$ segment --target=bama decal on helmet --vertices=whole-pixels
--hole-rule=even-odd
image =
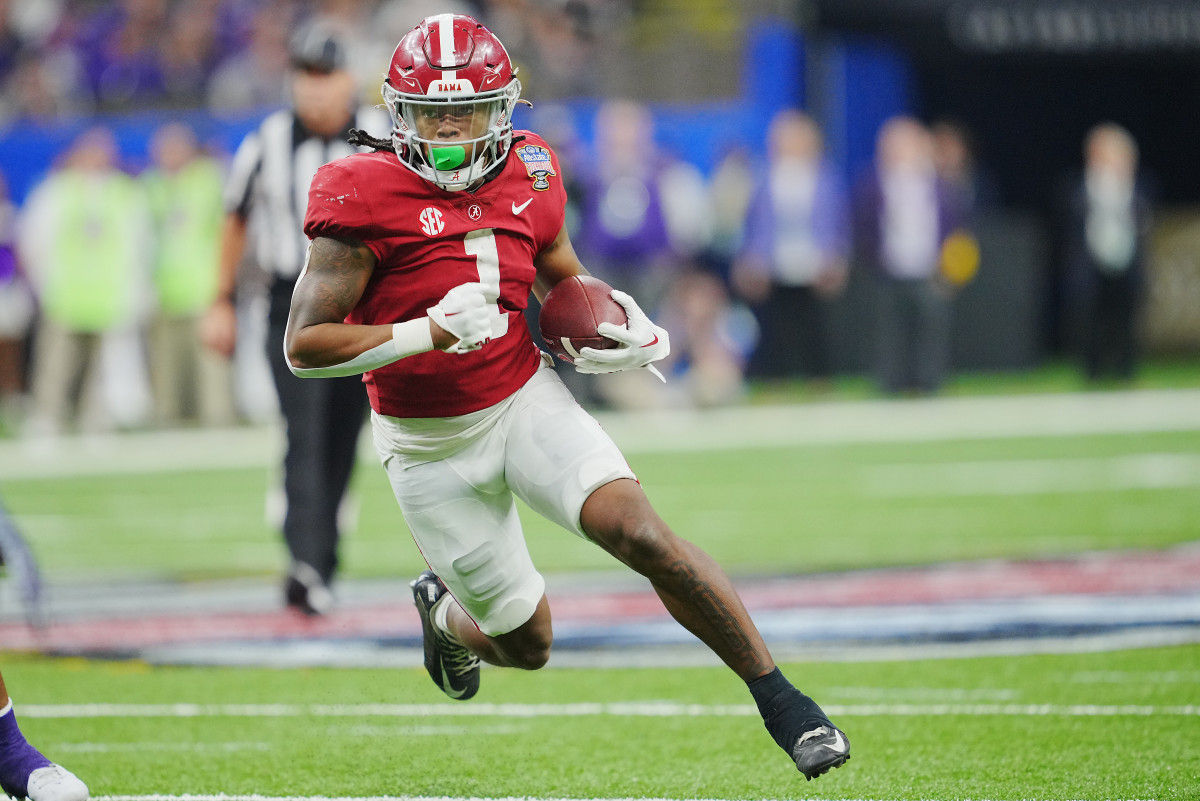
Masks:
[[[532,189],[540,191],[544,191],[550,188],[548,177],[557,175],[552,166],[550,151],[546,148],[534,145],[525,145],[516,149],[515,153],[524,165],[529,176],[533,181]]]
[[[444,80],[445,79],[431,82],[427,91],[427,95],[431,97],[444,95],[449,96],[472,95],[477,91],[469,80],[462,79]]]

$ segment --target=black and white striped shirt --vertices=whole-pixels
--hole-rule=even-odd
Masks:
[[[345,141],[350,127],[358,127],[375,136],[386,136],[390,128],[385,112],[373,106],[358,109],[346,131],[328,140],[307,131],[290,108],[275,112],[243,140],[234,157],[225,189],[225,207],[227,212],[238,214],[249,222],[257,262],[261,269],[279,279],[294,280],[301,270],[308,242],[302,230],[311,179],[322,165],[359,151]]]

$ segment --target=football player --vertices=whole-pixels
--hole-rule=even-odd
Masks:
[[[0,674],[0,789],[13,798],[34,801],[88,801],[89,791],[85,784],[69,771],[50,761],[26,741],[17,724],[15,712],[3,679]]]
[[[840,765],[849,757],[849,743],[819,707],[781,674],[727,576],[705,552],[678,536],[658,517],[621,453],[595,420],[573,401],[546,355],[537,351],[522,314],[531,290],[540,298],[567,276],[585,274],[564,226],[565,194],[556,155],[536,133],[512,130],[521,87],[504,46],[489,30],[469,16],[445,14],[427,18],[405,36],[394,52],[381,93],[394,124],[390,141],[356,135],[350,141],[378,148],[322,166],[311,184],[305,229],[311,240],[307,262],[293,296],[284,347],[293,372],[303,377],[365,373],[375,445],[410,530],[430,568],[412,583],[424,631],[426,668],[436,684],[451,698],[468,699],[478,691],[480,662],[533,670],[547,663],[553,638],[544,582],[526,548],[514,496],[542,515],[598,546],[649,579],[670,613],[748,683],[770,733],[808,779]],[[632,297],[614,289],[613,298],[627,310],[628,324],[601,328],[619,347],[581,350],[575,369],[595,373],[645,368],[669,353],[668,333],[651,322]]]

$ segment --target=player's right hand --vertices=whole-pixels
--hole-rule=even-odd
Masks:
[[[427,314],[441,329],[457,338],[456,342],[443,350],[449,353],[463,353],[479,349],[493,337],[494,322],[500,314],[497,304],[488,300],[482,283],[467,283],[452,288],[437,305],[428,309]]]

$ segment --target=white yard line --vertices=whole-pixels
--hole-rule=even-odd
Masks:
[[[212,795],[190,794],[170,795],[152,794],[150,795],[113,795],[91,796],[92,801],[716,801],[701,799],[630,798],[597,798],[591,799],[540,798],[531,796],[511,797],[398,796],[333,797],[325,796],[292,796],[236,795],[218,794]]]
[[[679,799],[657,798],[572,798],[527,796],[515,797],[409,796],[375,796],[353,797],[306,796],[231,795],[223,794],[208,795],[204,794],[181,794],[175,795],[151,794],[149,795],[107,795],[91,796],[92,801],[717,801],[713,799]],[[1123,801],[1114,796],[1112,801]]]
[[[1005,496],[1186,488],[1200,486],[1200,455],[1184,453],[1136,453],[1101,458],[1023,459],[986,461],[894,464],[873,466],[863,471],[864,490],[869,495],[887,497]]]
[[[610,716],[619,717],[698,717],[759,716],[756,706],[748,704],[710,705],[657,701],[641,702],[546,704],[363,704],[333,705],[262,704],[103,704],[21,705],[21,715],[27,718],[173,718],[218,717],[261,718],[301,717],[380,717],[403,718],[486,717],[521,718]],[[1064,717],[1169,716],[1200,717],[1200,705],[1133,705],[977,703],[894,704],[822,705],[830,716],[937,716]]]
[[[989,397],[877,400],[699,410],[605,413],[596,416],[626,453],[693,451],[788,447],[813,444],[928,441],[1200,431],[1200,390],[1184,389]],[[271,467],[278,462],[283,443],[277,426],[252,427],[0,440],[0,480],[173,471]],[[377,461],[364,435],[361,459]]]

